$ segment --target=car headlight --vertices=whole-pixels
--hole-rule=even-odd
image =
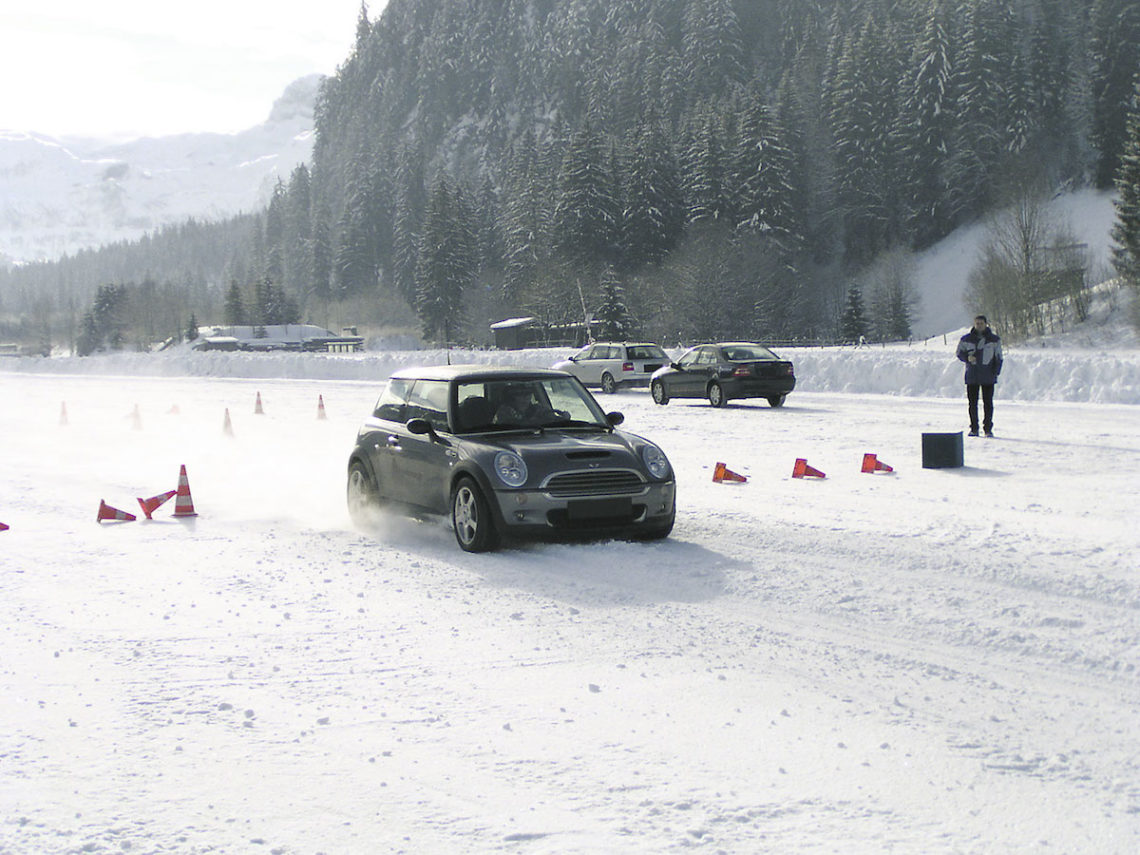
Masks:
[[[494,465],[495,473],[504,484],[511,487],[520,487],[527,481],[528,473],[524,460],[515,452],[502,451],[496,454]]]
[[[647,445],[643,447],[641,452],[643,460],[648,470],[653,477],[657,479],[664,479],[669,475],[670,469],[670,465],[665,455],[659,448],[654,445]]]

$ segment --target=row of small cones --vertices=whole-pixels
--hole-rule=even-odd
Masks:
[[[147,520],[152,519],[153,513],[160,507],[172,498],[176,498],[173,516],[177,518],[197,517],[194,507],[189,487],[185,464],[181,465],[177,489],[164,492],[149,498],[136,498]],[[96,522],[113,521],[133,521],[137,519],[137,515],[112,507],[101,499]]]
[[[712,480],[717,483],[743,483],[747,481],[747,476],[741,475],[731,470],[722,462],[717,462],[714,468]],[[791,477],[799,479],[807,477],[826,478],[825,473],[809,465],[805,458],[796,458]],[[893,473],[893,467],[879,460],[875,453],[866,453],[863,457],[861,472],[866,473],[884,472]]]
[[[142,421],[139,405],[135,404],[133,411],[128,416],[132,421],[133,429],[142,430]],[[317,420],[327,420],[327,415],[322,394],[318,396]],[[59,425],[64,426],[70,425],[65,401],[61,405]],[[254,414],[265,414],[260,394],[257,391]],[[232,428],[230,424],[229,411],[227,407],[226,412],[226,432],[232,436]],[[176,403],[169,409],[168,414],[175,415],[181,413]]]
[[[327,416],[323,399],[323,395],[318,395],[318,401],[317,420],[326,420]],[[259,390],[256,394],[254,414],[265,414]]]

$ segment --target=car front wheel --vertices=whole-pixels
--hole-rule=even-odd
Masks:
[[[780,394],[782,395],[773,395],[768,397],[767,400],[771,407],[776,408],[783,406],[787,395]]]
[[[381,507],[376,485],[364,464],[359,461],[354,461],[349,468],[346,495],[348,511],[352,522],[359,527],[364,527],[373,521],[376,511]]]
[[[602,375],[601,382],[601,391],[607,394],[612,394],[617,391],[618,385],[613,376],[608,371]]]
[[[720,384],[716,382],[709,383],[707,391],[708,399],[711,405],[716,408],[723,407],[726,401],[723,390]]]
[[[665,388],[664,383],[660,380],[653,380],[651,387],[651,394],[655,403],[659,405],[666,405],[669,401],[669,394]]]
[[[478,485],[471,478],[462,478],[454,489],[451,499],[451,516],[457,542],[461,549],[468,552],[482,552],[495,549],[499,543],[499,537],[489,505]]]

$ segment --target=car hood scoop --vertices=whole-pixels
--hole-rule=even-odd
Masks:
[[[583,450],[581,451],[573,451],[567,452],[565,456],[569,459],[573,460],[590,459],[597,459],[610,457],[612,453],[608,450]]]

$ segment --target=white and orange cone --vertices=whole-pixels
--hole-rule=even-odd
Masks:
[[[317,420],[326,420],[327,416],[323,399],[323,395],[319,394],[318,399]]]
[[[256,414],[264,414],[264,411],[260,394],[259,390],[256,395],[255,409],[254,412]]]
[[[184,464],[181,466],[178,487],[176,493],[176,503],[173,516],[180,518],[197,516],[194,507],[188,483],[186,468]]]
[[[110,521],[133,521],[137,519],[135,515],[115,508],[108,505],[101,499],[97,517],[97,522]]]
[[[177,494],[177,490],[171,490],[146,499],[138,498],[137,499],[145,515],[146,519],[150,520],[154,511],[159,507]]]
[[[67,411],[66,404],[65,402],[61,402],[61,406],[59,424],[61,426],[67,426],[69,423]]]
[[[223,433],[227,436],[234,437],[234,432],[228,407],[225,411],[223,427]]]

